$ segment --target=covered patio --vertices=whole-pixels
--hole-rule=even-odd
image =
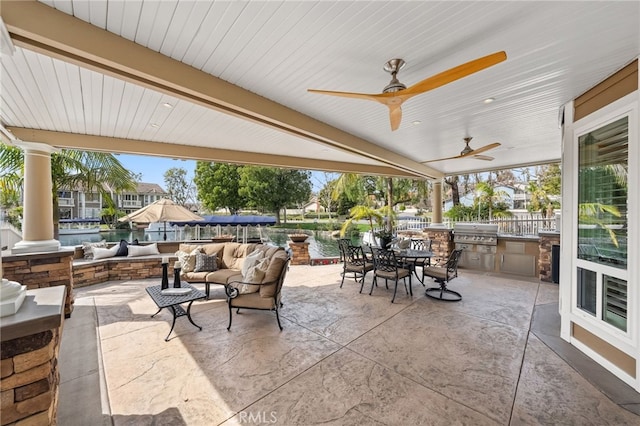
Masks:
[[[348,279],[340,290],[340,265],[292,266],[284,285],[281,317],[285,331],[279,332],[272,312],[245,311],[235,316],[231,332],[226,331],[228,312],[222,287],[217,289],[210,300],[194,304],[194,320],[204,328],[200,332],[185,320],[179,320],[170,342],[163,341],[170,326],[170,313],[149,318],[157,309],[143,288],[157,284],[154,280],[110,282],[77,290],[75,314],[65,322],[60,358],[61,370],[58,423],[66,425],[107,424],[267,424],[300,425],[321,424],[558,424],[637,425],[640,405],[639,394],[559,338],[558,285],[519,278],[463,271],[450,285],[464,295],[463,301],[451,304],[426,298],[420,284],[414,283],[414,298],[400,292],[394,304],[390,303],[391,291],[380,286],[371,295],[358,293],[359,285]],[[581,374],[588,370],[589,381]]]
[[[619,406],[637,409],[638,393],[619,395],[619,389],[640,389],[639,217],[638,167],[640,12],[639,2],[157,2],[19,1],[1,0],[2,76],[0,138],[24,150],[25,166],[23,238],[11,252],[44,263],[32,271],[45,275],[54,263],[58,269],[45,277],[69,287],[67,299],[76,298],[76,312],[64,323],[59,424],[93,424],[97,421],[124,423],[151,423],[156,415],[163,424],[247,423],[241,413],[266,423],[274,411],[279,424],[433,423],[506,424],[568,423],[637,424],[637,417]],[[74,291],[69,274],[72,258],[53,237],[50,155],[60,148],[161,156],[171,158],[425,179],[432,183],[432,224],[439,225],[444,177],[563,160],[563,201],[560,291],[553,285],[465,272],[455,283],[465,298],[458,305],[441,305],[417,293],[413,300],[399,296],[393,306],[384,290],[360,296],[353,285],[337,290],[338,266],[293,267],[284,291],[283,334],[263,312],[241,315],[227,334],[225,303],[215,300],[197,304],[195,315],[205,328],[201,333],[179,321],[176,339],[165,344],[167,316],[148,318],[156,310],[143,289],[152,282],[112,282]],[[628,256],[628,269],[581,260],[577,254],[579,226],[578,173],[579,139],[614,120],[626,122],[622,163],[628,167]],[[410,87],[475,60],[503,51],[507,60],[426,91],[399,108],[309,92],[308,88],[372,95],[375,100],[403,97],[380,93],[390,77],[380,69],[387,60],[402,59],[409,65],[397,76]],[[606,284],[611,277],[628,291],[622,328],[606,323]],[[38,414],[52,422],[56,414],[57,358],[51,358],[49,405]],[[562,338],[539,331],[538,323],[562,327]],[[589,382],[614,375],[624,381],[596,388]],[[491,146],[489,164],[473,154]],[[463,155],[463,139],[473,137],[471,155]],[[583,285],[594,302],[577,300]],[[7,367],[2,383],[15,372]],[[25,403],[14,399],[15,412]]]

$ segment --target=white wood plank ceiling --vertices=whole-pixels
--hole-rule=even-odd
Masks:
[[[472,148],[498,141],[503,145],[486,153],[496,159],[490,162],[470,158],[428,163],[435,170],[448,174],[560,160],[559,108],[640,55],[640,2],[474,2],[286,1],[282,2],[188,1],[41,1],[41,3],[356,136],[416,162],[457,155],[464,146],[463,137],[472,136]],[[233,116],[19,47],[13,56],[2,55],[0,118],[4,126],[29,128],[282,155],[369,165],[384,164],[372,158],[347,152]],[[308,93],[307,88],[379,94],[391,78],[381,67],[390,58],[402,58],[408,63],[397,77],[408,86],[465,62],[503,49],[509,58],[504,62],[409,100],[403,106],[403,122],[397,131],[391,132],[387,108],[374,102]]]

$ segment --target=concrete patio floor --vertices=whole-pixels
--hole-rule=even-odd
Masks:
[[[339,289],[341,265],[292,266],[285,282],[281,319],[284,331],[279,331],[273,312],[246,311],[234,316],[231,331],[227,331],[228,311],[222,287],[212,290],[212,300],[193,303],[193,320],[203,328],[202,332],[180,317],[169,342],[163,341],[170,328],[171,316],[167,310],[150,319],[157,309],[144,287],[157,284],[157,280],[110,282],[76,290],[74,314],[65,322],[60,357],[61,381],[58,416],[59,425],[220,425],[267,424],[288,425],[415,425],[422,424],[519,425],[523,424],[640,425],[640,395],[558,338],[557,285],[511,277],[462,271],[450,287],[462,293],[462,302],[448,303],[425,298],[423,288],[414,278],[412,299],[399,287],[396,303],[390,304],[392,291],[379,286],[368,296],[372,276],[367,277],[363,294],[351,278]]]

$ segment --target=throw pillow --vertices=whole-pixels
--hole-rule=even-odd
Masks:
[[[128,253],[127,257],[132,257],[148,255],[155,255],[160,254],[157,246],[157,242],[149,245],[143,246],[136,246],[132,245],[128,247]]]
[[[106,240],[103,240],[99,242],[82,242],[83,250],[85,259],[92,259],[93,257],[93,251],[92,253],[93,248],[107,248],[106,244]]]
[[[241,272],[244,278],[247,274],[248,270],[258,264],[258,263],[263,257],[264,253],[258,250],[254,250],[253,252],[246,256],[242,265]]]
[[[107,249],[107,248],[94,247],[92,250],[93,254],[93,259],[96,260],[101,259],[110,258],[115,256],[117,251],[118,251],[119,245],[115,245],[112,247]]]
[[[118,249],[115,255],[116,257],[121,256],[127,256],[128,254],[128,243],[126,240],[122,239],[119,244],[118,247]]]
[[[181,264],[181,272],[186,273],[193,272],[195,268],[196,254],[201,252],[201,247],[197,247],[190,252],[178,251],[175,254],[178,258]]]
[[[270,259],[266,258],[261,260],[254,266],[248,269],[247,274],[243,278],[244,283],[261,283],[264,277],[269,264],[269,260]]]
[[[209,255],[201,252],[197,252],[195,256],[195,263],[194,272],[212,272],[217,270],[217,254]]]

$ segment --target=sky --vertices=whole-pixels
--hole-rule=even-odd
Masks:
[[[142,177],[141,181],[145,183],[156,183],[166,190],[164,182],[164,173],[171,168],[182,168],[187,170],[187,179],[193,179],[196,161],[192,160],[177,160],[169,158],[148,156],[130,155],[121,154],[117,156],[118,160],[130,171],[137,174],[141,173]]]
[[[196,160],[178,160],[169,158],[148,156],[130,155],[120,154],[117,157],[124,167],[136,174],[142,174],[142,182],[147,183],[156,183],[166,190],[164,182],[164,173],[171,168],[184,168],[187,172],[187,179],[193,179],[196,165]],[[325,179],[324,173],[320,172],[312,172],[312,177],[311,179],[314,191],[319,190],[324,185]]]

